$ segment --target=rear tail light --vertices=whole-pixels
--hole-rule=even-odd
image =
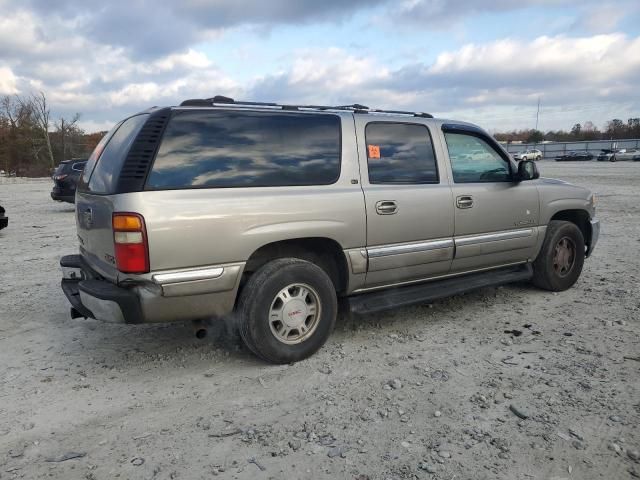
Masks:
[[[114,239],[114,247],[116,263],[118,270],[124,273],[147,273],[149,270],[149,265],[148,244],[144,219],[141,215],[134,213],[114,213],[112,219],[112,223]]]

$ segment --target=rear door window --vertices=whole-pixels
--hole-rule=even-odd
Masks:
[[[223,111],[196,111],[178,111],[168,124],[152,169],[147,180],[146,189],[169,189],[219,187],[260,187],[283,186],[323,185],[335,183],[339,177],[341,152],[340,118],[334,115]]]
[[[369,180],[370,184],[419,184],[438,183],[438,175],[434,151],[429,131],[425,125],[384,122],[372,122],[367,125],[365,133],[367,146]]]

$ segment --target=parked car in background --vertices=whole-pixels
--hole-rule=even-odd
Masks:
[[[543,156],[542,152],[537,149],[529,149],[524,151],[515,153],[513,156],[514,159],[519,161],[524,160],[541,160]]]
[[[612,156],[609,161],[613,162],[618,161],[640,161],[640,150],[636,149],[618,149]]]
[[[76,212],[79,254],[61,257],[63,274],[62,289],[72,305],[71,315],[118,323],[148,323],[193,320],[200,335],[202,320],[233,315],[248,349],[271,363],[287,363],[308,357],[323,345],[335,324],[340,296],[352,311],[362,314],[431,301],[486,286],[530,279],[538,287],[555,292],[569,289],[579,278],[585,258],[594,250],[600,232],[591,191],[557,180],[540,178],[534,160],[515,162],[490,134],[470,123],[436,119],[426,113],[372,110],[362,106],[319,107],[240,102],[225,97],[185,100],[180,106],[150,109],[120,121],[103,139],[92,154],[78,185]]]
[[[600,153],[599,153],[597,157],[597,161],[610,161],[611,157],[615,154],[615,150],[607,149],[602,149]]]
[[[600,153],[597,158],[598,161],[608,161],[612,162],[619,161],[640,161],[640,149],[602,149]]]
[[[6,228],[8,225],[8,216],[7,218],[5,214],[5,210],[1,205],[0,208],[0,230]]]
[[[594,159],[594,155],[586,151],[582,152],[578,152],[572,151],[567,154],[558,156],[554,159],[557,161],[590,161]]]
[[[76,186],[87,162],[87,159],[77,159],[75,160],[65,160],[60,163],[54,172],[53,176],[54,184],[51,194],[52,200],[74,203],[75,199]]]

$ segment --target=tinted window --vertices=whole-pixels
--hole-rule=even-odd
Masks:
[[[89,191],[93,193],[110,193],[114,191],[119,173],[133,141],[148,118],[148,114],[143,114],[132,117],[124,121],[109,140],[105,147],[91,176],[89,183]]]
[[[80,190],[85,189],[88,183],[95,166],[103,151],[106,144],[116,131],[123,122],[118,122],[110,131],[105,134],[95,148],[90,156],[84,169],[78,187]]]
[[[508,164],[497,151],[484,140],[473,135],[454,133],[445,133],[446,140],[453,173],[454,182],[461,183],[494,182],[511,181],[511,177]]]
[[[413,184],[438,183],[438,175],[433,147],[428,129],[424,125],[376,122],[367,124],[365,135],[366,135],[369,181],[373,184]]]
[[[147,188],[230,187],[285,186],[331,184],[338,180],[340,169],[340,118],[332,115],[292,114],[278,114],[262,112],[198,111],[176,113],[168,124],[151,172],[147,181]]]

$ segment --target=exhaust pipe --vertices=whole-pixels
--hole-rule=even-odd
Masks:
[[[203,321],[201,320],[194,320],[193,323],[193,327],[196,338],[200,339],[204,339],[207,335],[207,327]]]

